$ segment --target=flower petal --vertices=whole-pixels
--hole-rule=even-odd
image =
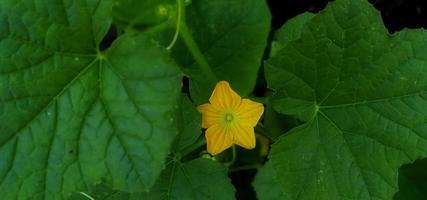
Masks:
[[[233,143],[234,143],[244,148],[248,149],[252,149],[255,147],[256,143],[254,128],[250,126],[246,125],[239,124],[235,126],[232,132],[233,136]]]
[[[214,106],[210,104],[208,104],[198,105],[197,109],[201,114],[202,112],[202,128],[209,128],[209,127],[219,123],[222,115],[220,110]]]
[[[255,127],[258,121],[262,115],[264,111],[264,108],[262,104],[257,102],[252,101],[248,99],[243,99],[236,111],[236,115],[239,122],[240,123],[247,124],[253,127]]]
[[[218,82],[209,100],[211,104],[218,106],[219,106],[224,109],[230,109],[238,107],[238,106],[241,102],[241,97],[232,89],[227,81],[222,81]]]
[[[215,125],[208,128],[205,135],[207,142],[207,149],[210,154],[215,155],[219,154],[220,153],[231,146],[233,140],[232,135],[229,130],[228,128],[222,127],[218,125]]]

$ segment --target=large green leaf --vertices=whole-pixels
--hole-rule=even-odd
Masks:
[[[196,107],[192,104],[188,97],[183,95],[181,99],[181,104],[178,111],[177,115],[176,120],[179,133],[175,140],[175,143],[173,151],[176,152],[180,152],[194,143],[199,138],[202,133],[201,124],[201,114],[197,111]]]
[[[142,193],[135,193],[131,194],[113,190],[105,187],[99,186],[89,194],[96,199],[121,200],[139,200],[143,199],[164,200],[189,200],[210,199],[214,200],[219,199],[223,200],[234,199],[234,188],[231,184],[228,178],[226,169],[219,162],[208,159],[200,158],[186,163],[182,163],[171,161],[168,168],[165,169],[152,188],[148,192]],[[71,200],[86,200],[87,198],[81,194],[75,194]]]
[[[258,71],[266,44],[267,37],[270,29],[270,15],[269,10],[264,0],[237,0],[233,1],[225,0],[217,0],[213,1],[201,0],[194,0],[186,9],[186,23],[188,27],[188,33],[184,27],[181,32],[184,42],[192,54],[192,56],[184,56],[178,46],[176,50],[180,53],[175,57],[180,61],[181,66],[187,68],[190,79],[190,89],[191,95],[196,102],[199,103],[207,101],[210,95],[214,85],[210,81],[208,76],[200,71],[200,65],[205,65],[211,69],[218,80],[227,80],[239,94],[245,96],[251,92],[254,88]],[[195,45],[190,44],[193,38]]]
[[[117,190],[112,190],[111,188],[104,184],[99,184],[91,188],[91,192],[82,192],[84,191],[74,193],[72,196],[67,199],[70,200],[90,200],[90,198],[92,198],[96,200],[129,200],[130,193],[129,195],[129,193]]]
[[[198,158],[200,159],[193,160],[187,163],[181,163],[173,162],[169,168],[163,172],[161,177],[157,181],[155,185],[150,192],[143,194],[136,194],[131,196],[131,199],[156,199],[197,200],[201,199],[214,200],[219,199],[223,200],[234,199],[234,188],[228,178],[226,169],[219,163],[215,161],[203,158]]]
[[[308,21],[315,16],[315,14],[308,12],[301,14],[291,19],[286,22],[286,26],[284,26],[278,30],[275,34],[275,38],[272,42],[271,49],[271,55],[273,56],[284,46],[288,44],[288,43],[301,37],[301,35],[303,28],[302,28],[307,22]]]
[[[306,123],[294,129],[282,137],[273,146],[267,165],[256,178],[255,185],[259,199],[273,199],[277,197],[284,199],[391,199],[398,190],[398,170],[401,165],[411,162],[418,158],[427,157],[427,32],[423,30],[405,30],[390,36],[382,23],[380,15],[366,0],[337,0],[320,13],[303,23],[300,35],[282,46],[280,50],[267,62],[265,72],[269,87],[275,89],[276,93],[271,100],[272,106],[281,113],[296,115]]]
[[[263,124],[266,131],[262,134],[265,134],[270,140],[275,141],[282,135],[288,131],[289,130],[299,125],[300,124],[298,120],[294,117],[289,115],[285,115],[281,114],[274,110],[272,106],[268,105],[265,110],[264,120]]]
[[[97,0],[76,0],[72,1],[52,0],[48,2],[27,0],[23,1],[6,0],[0,2],[0,105],[0,199],[61,199],[76,191],[83,191],[101,182],[118,189],[128,191],[141,191],[149,189],[154,183],[161,171],[171,143],[177,131],[173,123],[174,110],[178,103],[180,84],[180,74],[177,67],[171,62],[166,51],[158,46],[145,36],[123,35],[106,52],[100,53],[97,47],[110,24],[111,1]]]
[[[197,0],[189,1],[179,0],[181,5],[170,9],[176,14],[173,16],[159,28],[152,28],[159,32],[154,33],[156,39],[166,46],[170,44],[174,34],[178,17],[178,12],[182,13],[181,19],[180,38],[172,49],[172,53],[184,72],[190,77],[190,90],[192,99],[198,104],[203,103],[207,101],[215,84],[215,81],[222,80],[226,80],[230,82],[235,90],[240,94],[245,96],[251,92],[254,88],[257,75],[266,44],[268,35],[270,28],[270,14],[265,0]],[[129,25],[132,23],[132,19],[139,15],[127,16]],[[214,78],[210,77],[205,70],[200,69],[206,69],[213,72]],[[131,0],[133,6],[138,6],[140,0]],[[157,2],[157,7],[167,5]],[[119,9],[115,9],[115,13],[121,13]],[[152,29],[145,29],[149,32],[153,32]],[[128,0],[116,0],[119,2]]]

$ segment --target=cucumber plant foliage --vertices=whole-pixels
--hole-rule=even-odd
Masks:
[[[261,98],[271,114],[262,120],[255,129],[257,134],[270,137],[271,150],[265,140],[259,140],[253,152],[261,150],[260,157],[267,155],[268,160],[262,167],[259,158],[240,157],[248,163],[256,162],[259,170],[252,184],[258,199],[409,199],[423,196],[422,185],[427,182],[410,180],[423,167],[400,167],[427,157],[427,32],[422,29],[406,29],[391,35],[384,26],[380,14],[367,0],[336,0],[318,13],[304,13],[290,20],[279,30],[271,30],[271,15],[265,0],[87,0],[1,0],[0,5],[0,199],[194,199],[235,199],[236,189],[228,177],[238,163],[235,150],[211,157],[204,149],[204,132],[201,128],[201,115],[195,107],[207,101],[217,81],[227,80],[241,97],[256,99],[253,92],[258,80],[265,79],[273,94]],[[232,151],[232,163],[226,162],[223,157]],[[114,31],[117,37],[107,42]]]

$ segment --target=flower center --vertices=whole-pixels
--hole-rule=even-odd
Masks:
[[[232,122],[234,118],[234,117],[231,113],[227,113],[225,116],[226,123],[227,122]]]

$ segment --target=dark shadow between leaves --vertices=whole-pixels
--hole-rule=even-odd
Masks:
[[[109,29],[107,33],[102,40],[99,47],[101,52],[105,50],[108,49],[118,36],[116,26],[113,24],[112,24]]]
[[[397,192],[393,198],[393,200],[422,200],[427,199],[427,158],[421,159],[414,162],[414,163],[401,166],[399,170],[399,192]]]

